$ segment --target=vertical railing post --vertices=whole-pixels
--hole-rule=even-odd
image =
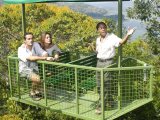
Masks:
[[[78,84],[77,73],[77,68],[75,68],[75,81],[76,95],[76,113],[79,114],[79,97],[78,92],[79,92],[78,88]]]
[[[22,4],[22,27],[23,35],[25,35],[26,31],[26,23],[25,10],[25,4]]]
[[[144,66],[144,67],[142,71],[143,71],[143,89],[142,87],[143,95],[142,97],[143,99],[146,98],[145,93],[146,90],[145,86],[147,78],[147,69],[146,68],[147,64],[145,62],[143,66]]]
[[[102,120],[104,120],[105,116],[104,112],[105,114],[104,109],[104,73],[103,69],[99,72],[101,72],[100,76],[101,74],[101,104],[102,116]]]
[[[18,94],[18,98],[21,99],[20,88],[20,83],[19,78],[20,80],[19,74],[18,61],[17,59],[16,61],[16,71],[17,75],[16,73],[17,82],[17,86]]]
[[[11,73],[10,66],[11,68],[10,63],[10,58],[8,58],[8,67],[9,79],[10,91],[11,95],[10,93],[11,97],[13,97],[12,86],[11,77]]]
[[[121,102],[122,98],[121,93],[121,84],[120,83],[121,81],[120,77],[121,78],[120,74],[121,74],[119,69],[118,78],[118,110],[122,109],[121,108]]]
[[[121,39],[122,37],[122,0],[118,0],[118,35]],[[122,108],[121,107],[121,90],[120,87],[121,89],[120,82],[121,82],[120,79],[120,74],[121,74],[119,69],[118,85],[118,109]],[[122,53],[122,47],[121,45],[118,49],[118,66],[120,69],[121,65]]]
[[[121,39],[122,37],[122,0],[118,0],[118,35]],[[118,65],[119,67],[121,62],[122,56],[122,46],[119,46],[118,51]]]
[[[28,86],[29,82],[28,84],[28,79],[26,79],[26,87],[28,91],[29,89],[29,84]]]
[[[48,106],[47,102],[47,98],[46,85],[46,77],[45,68],[45,64],[43,63],[44,64],[41,63],[39,64],[42,64],[43,75],[43,82],[44,94],[45,102],[46,106]]]
[[[152,98],[152,87],[153,75],[153,67],[151,67],[150,75],[150,79],[149,84],[150,85],[149,90],[150,88],[149,93],[149,97]]]

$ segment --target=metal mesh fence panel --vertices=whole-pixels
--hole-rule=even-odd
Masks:
[[[106,68],[96,68],[96,59],[95,55],[86,58],[78,60],[66,64],[62,62],[66,59],[64,57],[62,61],[54,62],[40,61],[38,63],[38,70],[37,75],[39,76],[40,82],[34,89],[38,90],[41,94],[41,98],[38,102],[31,98],[30,93],[33,88],[33,82],[25,77],[21,77],[18,71],[18,59],[15,57],[9,57],[8,61],[9,65],[9,73],[10,83],[11,97],[17,98],[28,104],[37,105],[43,107],[47,107],[54,110],[63,112],[67,114],[86,119],[97,119],[97,120],[114,118],[114,116],[123,114],[126,112],[123,112],[127,107],[128,111],[134,110],[136,105],[140,106],[148,102],[148,99],[152,97],[151,92],[151,78],[151,70],[152,68],[148,66],[144,66],[144,63],[140,61],[131,58],[123,60],[121,64],[123,66],[117,69],[117,64],[114,64]],[[101,114],[96,114],[95,112],[98,107],[101,111]]]
[[[9,73],[10,85],[11,95],[17,97],[18,97],[18,69],[17,71],[18,67],[17,69],[18,64],[18,60],[16,59],[8,59],[9,65]]]
[[[122,100],[121,98],[122,106],[123,107],[129,104],[130,104],[135,101],[140,99],[144,99],[149,98],[149,80],[146,80],[150,78],[147,77],[145,80],[144,76],[146,75],[149,76],[150,72],[150,70],[147,70],[145,74],[143,69],[134,69],[136,70],[131,70],[121,71],[120,76],[121,92]]]

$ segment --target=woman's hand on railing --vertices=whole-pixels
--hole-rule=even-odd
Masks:
[[[54,59],[56,62],[59,58],[59,55],[57,53],[54,57]]]
[[[54,61],[56,59],[52,57],[46,57],[46,60],[49,61]]]

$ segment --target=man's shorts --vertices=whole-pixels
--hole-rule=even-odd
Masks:
[[[34,70],[30,69],[24,69],[26,70],[22,70],[19,74],[20,74],[20,77],[25,77],[30,80],[32,75],[34,74],[38,74],[38,72]]]

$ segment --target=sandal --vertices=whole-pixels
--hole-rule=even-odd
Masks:
[[[31,100],[37,101],[41,100],[41,98],[35,95],[33,95],[29,94],[29,96],[33,99]]]
[[[101,114],[101,112],[100,108],[97,108],[95,111],[96,114]]]
[[[42,93],[37,90],[35,92],[35,96],[42,97],[43,96]]]

